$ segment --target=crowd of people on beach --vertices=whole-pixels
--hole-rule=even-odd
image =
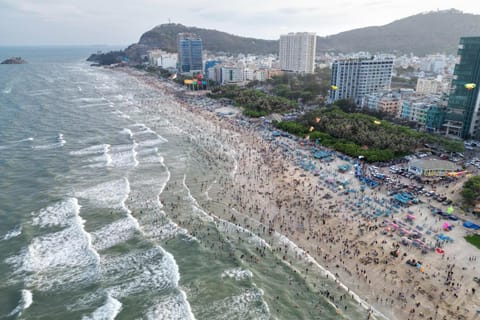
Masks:
[[[260,259],[264,250],[273,250],[282,260],[306,259],[307,255],[312,257],[332,273],[352,290],[360,294],[368,303],[388,316],[400,319],[471,319],[476,312],[475,304],[480,304],[480,300],[471,279],[473,272],[477,272],[475,254],[468,250],[459,253],[460,243],[455,243],[444,255],[425,254],[415,247],[402,245],[399,236],[393,232],[383,233],[385,226],[384,219],[366,213],[373,210],[365,205],[352,212],[353,204],[367,196],[380,202],[388,198],[388,192],[398,187],[403,178],[395,177],[390,185],[374,189],[366,188],[361,191],[361,185],[351,172],[338,173],[337,166],[345,161],[324,162],[312,158],[318,170],[326,177],[337,177],[341,175],[357,192],[334,192],[323,179],[298,167],[297,155],[292,150],[272,141],[268,128],[261,121],[248,119],[240,115],[234,116],[219,115],[214,111],[221,107],[216,101],[203,96],[189,94],[175,84],[140,74],[135,74],[142,82],[175,96],[181,113],[185,113],[186,125],[181,129],[188,132],[211,167],[230,167],[231,176],[216,178],[214,187],[206,181],[199,184],[207,199],[202,204],[226,202],[225,220],[250,231],[252,236],[267,239],[265,244],[257,247]],[[286,247],[276,246],[271,239],[273,233],[281,234],[294,242],[305,254],[291,254]],[[428,203],[423,203],[413,207],[424,222],[433,225],[441,222],[438,217],[430,216]],[[193,220],[176,221],[194,237],[202,237],[195,230]],[[405,263],[408,257],[422,258],[424,269],[412,268]],[[449,182],[444,182],[431,186],[441,195],[448,194]],[[335,297],[327,291],[321,292],[334,303],[338,303],[343,297]],[[198,121],[205,130],[201,131],[188,125],[188,121]],[[296,150],[306,149],[294,141],[282,137]],[[311,268],[307,267],[301,272],[306,276]],[[259,259],[242,255],[241,259]],[[173,212],[176,204],[170,204],[170,208]],[[396,257],[391,252],[401,252]]]

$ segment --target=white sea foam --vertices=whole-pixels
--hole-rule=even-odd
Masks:
[[[84,229],[84,221],[79,215],[80,211],[80,207],[76,198],[67,199],[66,205],[52,206],[41,212],[34,224],[45,226],[55,225],[67,227],[61,231],[34,238],[28,247],[23,263],[24,271],[39,272],[46,271],[50,269],[86,266],[93,264],[98,263],[100,258],[98,254],[91,245],[91,240],[90,236]]]
[[[83,104],[77,108],[83,109],[86,108],[98,107],[103,106],[108,106],[108,103],[104,102],[100,102],[102,103],[93,103]]]
[[[129,218],[134,225],[137,230],[141,231],[140,228],[140,224],[139,226],[138,220],[131,215],[131,211],[126,204],[126,202],[131,191],[130,186],[130,184],[128,178],[124,177],[126,178],[123,179],[126,187],[126,192],[124,197],[121,202],[121,206],[125,211],[127,214],[127,218]]]
[[[6,94],[12,93],[11,92],[12,88],[10,87],[6,87],[2,92]]]
[[[136,149],[138,145],[135,141],[136,140],[133,140],[132,149],[133,158],[134,162],[134,167],[137,167],[139,163],[139,161],[137,159],[137,153]]]
[[[109,147],[108,154],[109,160],[107,160],[108,165],[110,166],[123,168],[128,167],[134,167],[139,164],[136,158],[136,151],[135,140],[132,144],[124,145],[117,145]]]
[[[44,145],[39,145],[31,147],[34,149],[41,150],[47,150],[56,149],[61,147],[65,144],[61,142],[57,142],[57,143],[48,144]]]
[[[59,133],[57,136],[57,140],[62,146],[66,144],[66,140],[64,140],[64,137],[62,133]]]
[[[140,141],[137,143],[142,147],[150,147],[157,146],[157,145],[165,143],[166,141],[163,137],[162,139],[159,135],[159,138],[155,139],[146,140]]]
[[[67,226],[71,224],[71,219],[77,215],[80,208],[77,198],[69,198],[65,200],[54,204],[46,208],[42,209],[37,213],[33,213],[34,216],[32,222],[33,225],[38,225],[42,227],[61,226]]]
[[[133,139],[133,133],[130,129],[126,128],[125,128],[121,130],[120,133],[129,135],[130,138]]]
[[[104,250],[111,247],[124,242],[132,238],[137,230],[137,226],[132,219],[126,217],[113,222],[92,233],[92,243],[96,250]]]
[[[156,139],[145,140],[144,143],[146,144],[140,144],[143,146],[151,146],[151,145],[163,143],[168,142],[168,140],[160,135],[156,132],[144,124],[142,123],[137,123],[129,126],[134,130],[133,134],[135,135],[139,135],[140,136],[148,134],[153,135]],[[146,142],[146,141],[150,141],[151,142]]]
[[[78,156],[91,155],[100,154],[105,152],[110,146],[111,145],[105,144],[101,144],[97,145],[93,145],[79,150],[72,151],[68,154]]]
[[[16,141],[19,142],[23,142],[32,141],[35,139],[33,137],[30,137]]]
[[[29,290],[23,289],[21,292],[21,297],[19,303],[15,309],[10,312],[7,316],[8,317],[14,316],[14,315],[18,314],[18,317],[21,316],[22,312],[30,307],[33,301],[33,296],[31,291]]]
[[[236,319],[249,319],[266,320],[271,319],[271,317],[267,303],[263,300],[263,291],[255,287],[247,289],[239,295],[228,297],[219,301],[213,302],[210,306],[211,309],[216,311],[218,317],[217,319],[225,320]]]
[[[96,270],[100,261],[100,257],[92,245],[90,234],[84,230],[84,221],[80,216],[80,208],[75,197],[41,210],[34,218],[33,225],[46,226],[62,226],[66,228],[56,232],[47,234],[33,238],[27,248],[18,256],[8,258],[6,262],[14,265],[16,270],[15,274],[23,275],[23,281],[30,286],[34,286],[39,290],[47,291],[56,288],[63,288],[74,282],[92,282],[98,274]]]
[[[174,259],[170,256],[160,247],[156,247],[142,251],[136,251],[113,257],[107,257],[102,261],[101,268],[101,273],[110,285],[109,292],[118,299],[143,292],[149,292],[154,291],[159,292],[173,289],[177,287],[179,278],[178,269]]]
[[[220,218],[214,215],[213,215],[218,222],[217,227],[220,231],[232,233],[236,233],[240,232],[244,234],[249,237],[247,241],[252,241],[257,245],[263,246],[270,249],[270,245],[262,238],[258,236],[251,231],[238,225],[232,223],[226,220]]]
[[[106,164],[107,166],[111,166],[113,162],[112,158],[110,154],[110,145],[108,144],[106,144],[104,150],[104,152],[106,160]]]
[[[169,220],[167,223],[161,226],[153,228],[150,232],[149,230],[149,235],[154,237],[159,240],[164,240],[172,238],[180,234],[183,235],[190,240],[197,241],[199,240],[194,237],[190,235],[189,235],[187,230],[179,226],[175,223],[174,222]]]
[[[128,197],[130,190],[128,181],[125,177],[124,179],[118,179],[102,183],[86,189],[75,193],[77,197],[88,199],[94,202],[98,206],[109,208],[124,208],[124,203]]]
[[[20,225],[6,233],[2,240],[5,241],[13,238],[19,236],[22,232],[22,226]]]
[[[186,299],[186,295],[182,290],[178,294],[174,295],[170,295],[162,299],[153,307],[148,310],[146,314],[146,319],[157,320],[194,320],[195,318]]]
[[[247,270],[240,268],[235,268],[231,269],[224,270],[221,276],[223,278],[227,277],[230,278],[237,280],[237,281],[249,279],[253,277],[253,273],[249,270]]]
[[[106,103],[107,101],[104,97],[98,98],[92,97],[88,97],[86,98],[82,98],[75,100],[84,103],[90,104],[95,103]]]
[[[198,203],[196,199],[192,196],[191,192],[186,183],[186,176],[184,173],[183,181],[183,185],[187,192],[187,195],[189,199],[190,199],[192,203],[192,207],[194,211],[200,212],[206,219],[213,222],[214,220],[214,218],[204,211]]]
[[[113,320],[119,314],[122,309],[122,303],[108,294],[106,299],[105,304],[95,310],[90,316],[86,316],[82,317],[82,320]]]
[[[42,90],[36,90],[32,91],[29,93],[27,94],[30,96],[37,96],[46,95],[50,93],[52,91],[49,89],[44,89]]]
[[[138,150],[137,155],[143,157],[151,155],[158,155],[158,148],[156,147],[153,147],[149,148],[144,148],[140,150]]]
[[[23,289],[25,290],[22,290],[22,296],[23,308],[24,310],[30,307],[33,302],[33,296],[31,291],[27,290]]]

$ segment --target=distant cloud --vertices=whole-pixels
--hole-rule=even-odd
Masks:
[[[352,1],[342,0],[331,2],[312,0],[248,0],[236,1],[214,0],[205,1],[191,0],[176,1],[168,0],[137,0],[133,1],[115,0],[0,0],[0,44],[88,44],[95,43],[116,44],[137,42],[142,33],[157,25],[170,21],[187,25],[215,29],[233,34],[268,39],[278,39],[279,35],[291,31],[304,31],[315,32],[320,35],[329,35],[355,28],[373,25],[382,25],[407,16],[421,12],[439,9],[455,8],[467,12],[480,14],[480,6],[473,0],[360,0]]]

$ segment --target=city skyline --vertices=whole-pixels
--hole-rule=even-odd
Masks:
[[[280,35],[289,32],[314,32],[321,36],[333,35],[345,31],[363,27],[384,25],[402,18],[424,12],[454,8],[467,13],[480,14],[480,6],[472,5],[471,1],[462,0],[458,1],[450,0],[414,2],[413,0],[393,1],[364,0],[355,2],[319,3],[309,0],[301,0],[293,4],[285,0],[256,2],[249,0],[238,3],[222,2],[217,0],[204,3],[189,0],[183,1],[181,7],[177,4],[165,1],[144,0],[118,5],[118,2],[107,0],[101,2],[89,0],[65,3],[59,0],[44,0],[41,4],[33,0],[1,0],[0,5],[0,45],[49,45],[126,44],[136,43],[142,34],[157,25],[170,22],[218,30],[237,35],[265,39],[279,39]]]

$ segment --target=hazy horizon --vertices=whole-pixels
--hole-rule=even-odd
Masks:
[[[409,16],[425,12],[455,8],[465,13],[480,14],[480,6],[465,0],[428,0],[421,2],[411,0],[397,1],[360,0],[353,3],[346,1],[331,3],[320,3],[310,0],[300,0],[293,4],[286,0],[266,0],[261,2],[249,0],[238,3],[226,3],[216,0],[201,4],[197,1],[185,0],[182,6],[167,1],[141,0],[119,6],[113,0],[105,0],[100,3],[89,0],[66,3],[59,0],[45,0],[40,4],[34,0],[0,0],[0,46],[96,46],[115,46],[136,43],[142,34],[155,26],[169,22],[217,30],[240,36],[276,40],[282,33],[304,31],[315,32],[320,36],[327,36],[358,28],[384,25]]]

